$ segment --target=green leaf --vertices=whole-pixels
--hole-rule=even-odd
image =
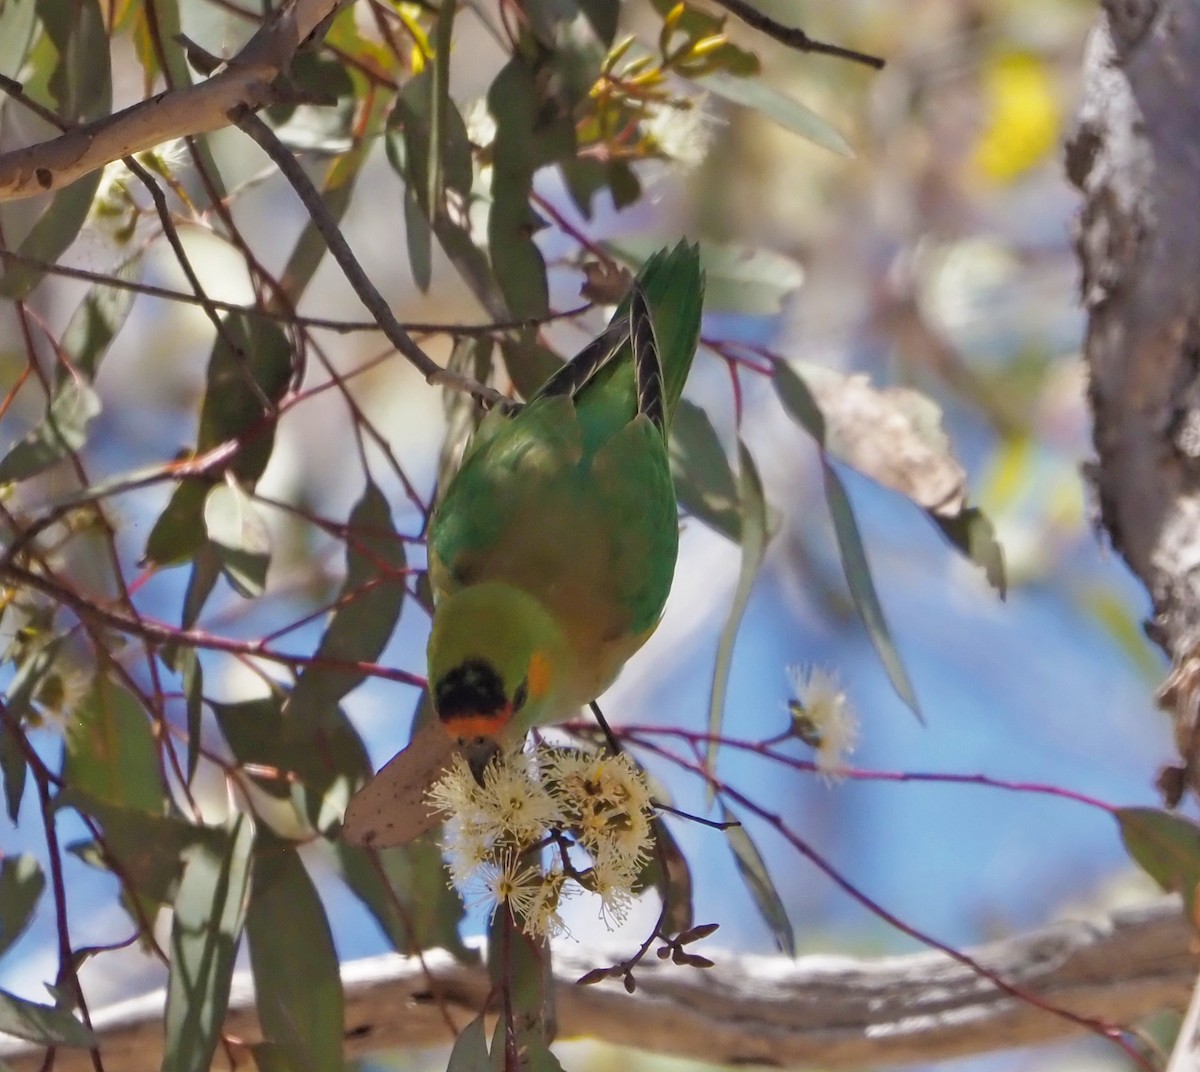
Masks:
[[[112,96],[109,42],[99,0],[43,0],[37,8],[47,35],[57,52],[57,62],[49,83],[50,92],[54,95],[58,114],[69,123],[106,116],[111,110]]]
[[[781,311],[785,302],[803,283],[803,270],[794,259],[772,251],[731,244],[707,244],[703,246],[702,262],[706,280],[704,297],[705,311],[725,310],[753,316],[773,316]]]
[[[704,310],[708,312],[723,310],[752,315],[775,315],[780,311],[786,298],[799,287],[803,279],[803,271],[795,260],[780,254],[736,244],[713,244],[707,242],[700,247],[701,265],[705,275]],[[639,267],[663,245],[661,237],[649,232],[603,243],[606,249],[631,266]]]
[[[549,303],[545,261],[532,236],[543,224],[530,205],[534,174],[540,166],[575,156],[574,128],[567,117],[552,110],[548,116],[533,71],[516,57],[504,66],[488,91],[488,107],[498,125],[493,148],[492,204],[488,219],[488,246],[494,273],[514,318],[542,318],[548,313]]]
[[[94,678],[92,686],[67,728],[63,773],[64,782],[104,801],[152,813],[162,813],[165,791],[162,783],[157,751],[148,715],[131,693],[101,673]]]
[[[184,870],[176,903],[170,942],[170,969],[167,992],[163,1072],[209,1072],[226,1013],[235,958],[241,934],[255,833],[252,821],[244,815],[237,816],[219,849],[201,842],[186,852]]]
[[[85,222],[101,177],[99,170],[55,192],[53,199],[15,250],[20,256],[48,264],[54,265],[75,239]],[[8,263],[0,277],[0,297],[16,300],[25,299],[45,275],[45,269],[28,264]]]
[[[824,416],[808,385],[788,363],[782,362],[776,364],[773,379],[775,390],[785,410],[814,440],[823,449],[826,442],[826,430]]]
[[[270,561],[270,536],[265,522],[245,490],[234,480],[213,487],[205,500],[204,521],[208,538],[214,546],[224,575],[237,592],[247,598],[257,598],[263,592]]]
[[[461,898],[446,881],[441,852],[432,839],[425,837],[403,847],[368,850],[339,841],[335,844],[337,868],[344,882],[365,905],[397,951],[407,956],[428,948],[445,948],[464,961],[474,960],[476,955],[463,944],[459,932],[459,925],[465,914]]]
[[[335,610],[313,657],[318,663],[304,669],[293,690],[285,712],[289,717],[316,725],[325,709],[332,707],[367,678],[363,670],[322,668],[320,661],[350,664],[376,661],[383,652],[399,618],[405,594],[406,563],[404,543],[396,532],[386,498],[371,481],[349,515],[347,531],[347,574]]]
[[[175,489],[166,507],[155,523],[149,536],[140,566],[166,566],[175,565],[193,558],[205,544],[206,536],[203,521],[203,507],[211,484],[206,481],[191,479],[181,482]]]
[[[727,619],[719,638],[710,697],[708,728],[709,738],[705,761],[708,771],[715,770],[718,741],[721,732],[728,682],[737,635],[759,570],[765,555],[769,534],[766,502],[757,468],[746,446],[739,440],[739,464],[738,491],[742,521],[742,556],[738,580]]]
[[[0,957],[4,954],[18,939],[32,921],[34,910],[45,886],[45,878],[38,862],[32,855],[24,854],[0,858]]]
[[[230,469],[242,482],[253,485],[266,467],[274,445],[274,413],[264,410],[264,400],[273,407],[284,396],[294,370],[291,347],[279,324],[266,318],[236,314],[223,319],[224,330],[218,337],[211,355],[206,376],[206,391],[200,417],[197,452],[201,454],[231,440],[239,440],[240,449]]]
[[[236,440],[240,446],[228,469],[242,483],[252,488],[269,460],[275,440],[274,407],[285,394],[293,372],[291,348],[279,325],[267,318],[236,314],[222,319],[223,329],[215,341],[206,373],[206,389],[201,411],[196,453],[203,454],[225,443]],[[211,485],[208,481],[181,481],[150,533],[141,565],[170,566],[194,557],[205,544],[204,505]]]
[[[25,755],[13,735],[21,731],[7,719],[0,723],[0,772],[3,776],[6,810],[10,821],[15,825],[18,819],[20,804],[23,796],[28,770]]]
[[[682,933],[690,929],[694,922],[693,897],[694,886],[689,865],[680,847],[661,817],[655,816],[651,821],[654,849],[638,881],[637,888],[642,889],[652,886],[657,890],[665,908],[662,927],[665,933],[673,935]]]
[[[819,146],[846,157],[853,157],[853,150],[843,136],[827,121],[803,104],[773,88],[759,78],[742,78],[723,72],[716,72],[694,79],[703,87],[718,96],[735,104],[750,108],[761,113],[788,130]]]
[[[848,495],[831,462],[823,456],[822,461],[826,497],[834,527],[844,572],[852,598],[871,640],[898,695],[923,724],[924,721],[914,690],[891,636],[874,584],[862,540]]]
[[[1007,587],[1003,549],[996,537],[994,526],[986,514],[980,508],[968,507],[953,517],[942,517],[930,511],[929,516],[953,546],[982,569],[988,582],[1003,600],[1007,596]]]
[[[86,443],[88,426],[101,409],[100,399],[89,385],[82,380],[68,379],[58,387],[45,416],[0,462],[0,485],[26,479],[47,469]]]
[[[194,825],[176,817],[151,813],[109,803],[87,792],[74,788],[66,788],[55,799],[55,809],[72,808],[96,821],[103,832],[103,843],[88,841],[72,844],[69,849],[90,866],[119,874],[129,887],[122,889],[122,901],[135,925],[140,927],[153,922],[160,908],[169,905],[176,896],[185,851],[201,842],[219,851],[222,844],[222,832],[215,828]]]
[[[222,572],[221,556],[213,543],[205,541],[195,553],[184,596],[181,618],[181,626],[185,629],[191,629],[198,619]]]
[[[684,399],[678,404],[671,427],[670,452],[673,478],[678,500],[686,511],[709,527],[737,543],[741,542],[742,523],[737,484],[724,449],[707,414],[703,409]]]
[[[490,277],[485,260],[463,230],[451,222],[445,206],[445,189],[453,189],[463,199],[469,196],[473,180],[473,156],[464,121],[448,95],[438,98],[435,106],[434,75],[428,69],[408,80],[396,99],[385,145],[388,159],[405,184],[404,207],[409,258],[414,280],[422,290],[427,290],[431,277],[430,227],[462,270],[469,261],[473,275],[481,269]],[[436,143],[439,151],[431,166],[430,147]],[[431,191],[436,199],[430,202]]]
[[[96,1038],[88,1028],[65,1010],[34,1003],[0,989],[0,1034],[11,1035],[42,1046],[58,1046],[74,1048],[91,1048],[97,1044]]]
[[[135,291],[120,287],[96,284],[91,287],[71,318],[61,340],[62,349],[70,356],[74,371],[88,381],[93,380],[101,360],[126,320],[136,295]],[[143,258],[138,254],[119,266],[114,273],[115,278],[130,282],[141,280]],[[60,365],[59,380],[60,386],[68,380],[70,374]]]
[[[307,1072],[335,1072],[342,1067],[343,995],[336,952],[325,911],[295,847],[269,838],[260,838],[254,865],[254,876],[246,923],[258,1016],[266,1039],[281,1047],[293,1068]]]
[[[765,860],[736,815],[722,803],[722,821],[729,824],[724,831],[739,872],[763,919],[770,929],[777,948],[783,954],[794,957],[796,953],[794,931],[781,898],[770,876]]]
[[[482,1014],[466,1025],[459,1034],[451,1050],[446,1072],[489,1072],[490,1067],[485,1023]]]
[[[360,737],[339,706],[311,710],[303,719],[291,717],[281,709],[282,701],[276,695],[260,699],[231,704],[215,703],[211,705],[223,735],[240,763],[274,768],[294,776],[290,779],[271,778],[258,783],[264,791],[278,798],[290,798],[301,816],[306,816],[316,829],[324,832],[341,820],[350,795],[372,774],[371,764]]]
[[[194,648],[181,648],[176,659],[176,668],[181,676],[186,705],[187,750],[185,767],[187,782],[191,783],[197,769],[200,752],[202,726],[203,668]]]
[[[1196,898],[1200,883],[1200,825],[1182,816],[1149,807],[1116,808],[1114,813],[1126,848],[1132,859],[1166,891],[1181,893],[1186,915],[1193,926],[1200,928],[1200,904]]]
[[[35,0],[5,0],[0,6],[0,73],[19,80],[32,42],[35,23]],[[15,103],[7,102],[9,107],[17,107]]]

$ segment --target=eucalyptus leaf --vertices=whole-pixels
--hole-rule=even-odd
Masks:
[[[736,543],[740,543],[742,531],[741,507],[736,480],[723,447],[707,414],[703,409],[683,398],[677,407],[671,426],[670,454],[674,484],[680,505],[691,515]]]
[[[0,958],[16,942],[31,922],[37,904],[45,887],[45,878],[37,859],[30,854],[8,855],[0,860]]]
[[[42,1046],[59,1046],[71,1048],[92,1048],[98,1043],[90,1030],[66,1010],[38,1004],[0,989],[0,1035],[11,1035]]]
[[[1115,808],[1114,814],[1122,839],[1131,858],[1166,891],[1181,893],[1186,915],[1194,928],[1200,929],[1200,902],[1197,895],[1200,890],[1200,824],[1184,816],[1148,807]]]
[[[99,397],[84,380],[67,379],[57,388],[44,418],[0,460],[0,485],[21,481],[42,472],[81,448],[86,442],[89,425],[102,409]]]
[[[874,584],[865,550],[849,498],[839,476],[830,461],[823,457],[822,462],[826,497],[834,527],[844,572],[852,599],[878,655],[898,695],[923,724],[924,721],[912,684],[892,638]]]
[[[225,1018],[237,949],[240,942],[255,834],[252,820],[241,814],[234,820],[219,848],[203,842],[188,849],[174,914],[170,943],[170,966],[166,1002],[163,1072],[209,1072]]]
[[[758,572],[764,559],[769,536],[767,508],[757,468],[745,444],[739,441],[739,462],[738,491],[742,521],[741,537],[742,555],[737,584],[726,621],[719,638],[710,696],[708,726],[709,742],[707,746],[705,764],[707,770],[714,771],[719,738],[721,734],[728,683],[736,639]]]
[[[722,821],[727,824],[724,831],[739,872],[763,919],[770,929],[777,948],[783,954],[794,957],[796,953],[794,931],[783,902],[775,886],[761,853],[738,818],[726,805],[722,804]]]
[[[247,598],[257,598],[264,590],[270,559],[270,537],[265,521],[244,489],[234,480],[212,487],[205,501],[204,518],[206,532],[215,549],[224,575],[237,592]]]
[[[335,1072],[342,1068],[343,994],[337,957],[324,907],[294,845],[261,836],[256,851],[246,926],[258,1018],[267,1039],[280,1047],[296,1072]]]

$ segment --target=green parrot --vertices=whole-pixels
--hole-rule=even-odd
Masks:
[[[697,248],[684,242],[649,258],[605,332],[550,378],[527,404],[516,411],[495,408],[481,423],[431,519],[428,535],[429,569],[436,602],[427,653],[429,694],[436,717],[418,730],[409,744],[351,799],[341,835],[348,841],[380,847],[407,842],[439,821],[423,800],[426,791],[458,750],[480,780],[491,756],[522,739],[531,727],[564,721],[603,692],[656,628],[671,587],[678,549],[678,517],[668,455],[668,431],[697,347],[704,289]]]

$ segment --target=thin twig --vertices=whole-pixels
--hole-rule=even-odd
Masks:
[[[745,0],[714,0],[717,4],[734,14],[748,25],[764,33],[788,47],[802,52],[827,55],[865,65],[877,70],[885,67],[885,59],[841,46],[818,41],[810,37],[801,29],[784,25],[762,13]]]
[[[240,109],[231,114],[230,119],[257,143],[283,173],[304,205],[318,231],[352,287],[390,342],[432,385],[443,385],[466,391],[487,405],[507,405],[510,400],[502,393],[468,378],[451,372],[439,365],[421,348],[395,317],[387,303],[359,263],[316,188],[296,159],[265,122],[248,110]]]

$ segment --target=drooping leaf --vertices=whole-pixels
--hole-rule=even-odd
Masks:
[[[156,747],[148,716],[130,692],[115,683],[104,673],[98,673],[83,701],[79,704],[67,729],[63,776],[67,784],[109,803],[160,814],[163,810],[164,792]]]
[[[366,679],[363,671],[322,666],[321,661],[346,664],[373,662],[382,654],[399,618],[404,599],[406,562],[404,545],[394,527],[388,503],[378,488],[370,481],[349,516],[347,531],[347,574],[335,610],[314,655],[315,662],[301,673],[286,708],[287,717],[314,724],[319,723],[321,712],[333,706]]]
[[[931,518],[951,544],[967,558],[982,569],[988,582],[1003,600],[1006,596],[1007,584],[1003,548],[997,539],[992,522],[983,511],[975,507],[966,507],[956,516],[947,518],[931,514]],[[1139,629],[1137,638],[1142,639]]]
[[[777,394],[786,411],[814,440],[823,449],[826,441],[826,430],[824,417],[820,407],[807,383],[797,374],[789,364],[782,362],[776,365],[773,381]]]
[[[852,599],[878,655],[898,695],[920,720],[924,722],[914,690],[890,633],[874,584],[862,540],[848,495],[831,462],[823,456],[822,463],[826,497],[834,527],[844,572]]]
[[[724,72],[715,72],[696,78],[699,84],[716,95],[735,104],[758,111],[783,127],[813,143],[845,157],[852,157],[854,153],[848,142],[830,123],[798,101],[775,89],[758,77],[743,78]]]
[[[1200,901],[1197,896],[1200,885],[1200,825],[1184,816],[1148,807],[1117,808],[1114,813],[1126,848],[1133,860],[1166,891],[1181,893],[1187,917],[1194,927],[1200,930]]]
[[[71,360],[71,367],[75,373],[90,381],[95,377],[100,362],[125,321],[132,306],[135,295],[134,290],[97,283],[91,287],[73,315],[62,337],[61,346]],[[114,272],[116,278],[129,282],[140,280],[142,269],[142,256],[138,254],[121,264]],[[60,365],[59,381],[60,385],[70,376],[67,370]]]
[[[670,452],[673,477],[678,500],[686,511],[709,527],[737,543],[741,542],[742,524],[737,484],[724,449],[705,411],[683,398],[676,411],[671,428]]]
[[[9,720],[4,720],[0,725],[0,773],[3,777],[6,812],[13,825],[17,822],[27,777],[27,762],[24,754],[14,735],[20,731],[16,725],[12,725]]]
[[[490,1067],[485,1023],[482,1014],[466,1024],[459,1034],[451,1050],[446,1072],[489,1072]]]
[[[335,1072],[342,1068],[343,994],[336,953],[325,910],[294,845],[261,835],[255,855],[253,880],[246,923],[258,1016],[267,1040],[280,1047],[296,1072]]]
[[[270,536],[265,521],[242,486],[234,480],[212,487],[205,501],[204,512],[205,531],[216,552],[223,574],[237,592],[247,598],[256,598],[263,593],[270,561]]]
[[[181,482],[175,489],[167,505],[156,521],[148,538],[141,565],[173,566],[190,559],[205,545],[206,536],[203,521],[203,508],[210,486],[206,481],[190,479]]]
[[[735,244],[706,243],[701,246],[701,265],[705,274],[704,308],[706,312],[729,311],[752,315],[776,315],[785,301],[803,282],[803,270],[796,261],[782,254]],[[638,266],[663,244],[660,236],[646,234],[623,236],[620,240],[606,242],[605,247],[626,264]]]
[[[99,414],[101,407],[99,398],[89,385],[81,380],[70,379],[63,382],[56,391],[44,418],[0,460],[0,485],[26,479],[47,469],[84,445],[89,424]]]
[[[294,718],[284,711],[279,697],[271,696],[232,704],[212,703],[212,708],[224,736],[239,762],[279,771],[280,776],[256,781],[263,790],[278,798],[290,798],[298,811],[320,832],[340,821],[351,793],[371,775],[370,762],[359,735],[340,707],[313,708],[305,719]]]
[[[777,948],[783,954],[794,957],[796,953],[794,932],[784,904],[774,884],[762,855],[738,818],[726,805],[722,804],[722,819],[727,825],[724,831],[739,872],[763,919],[770,929]]]
[[[663,930],[670,935],[680,934],[690,929],[694,922],[693,897],[693,882],[689,865],[680,847],[661,817],[656,816],[651,820],[654,848],[637,883],[638,890],[653,886],[657,891],[665,906]]]
[[[466,912],[460,898],[446,880],[440,851],[430,838],[423,837],[406,846],[381,849],[364,849],[339,840],[336,845],[337,866],[343,880],[365,905],[397,951],[407,955],[429,948],[444,948],[466,961],[476,957],[462,942],[458,927]],[[372,862],[373,853],[378,866]]]
[[[252,487],[265,469],[274,445],[274,408],[286,391],[293,372],[290,344],[278,324],[266,318],[239,314],[224,318],[209,360],[196,449],[199,455],[234,440],[240,445],[228,469],[245,486]],[[192,558],[204,544],[204,505],[211,485],[204,481],[186,480],[179,484],[149,535],[142,565],[173,565]]]
[[[32,920],[35,908],[45,886],[45,877],[35,857],[28,853],[0,858],[0,958],[16,942]]]
[[[38,1004],[0,989],[0,1034],[11,1035],[42,1046],[59,1046],[73,1048],[90,1048],[96,1046],[96,1038],[86,1026],[65,1010]]]
[[[191,648],[181,648],[176,655],[175,668],[181,677],[186,707],[186,724],[187,740],[185,770],[188,783],[192,781],[198,765],[201,741],[203,696],[203,669],[195,650]]]
[[[152,925],[159,909],[175,899],[186,851],[198,843],[205,843],[218,852],[223,845],[222,832],[215,828],[194,825],[176,817],[113,804],[81,789],[68,786],[55,799],[55,809],[72,808],[96,822],[103,833],[103,843],[89,841],[72,844],[69,849],[90,866],[119,874],[127,886],[122,889],[122,901],[136,926]]]
[[[47,35],[58,55],[48,88],[54,96],[58,115],[68,122],[98,118],[109,113],[112,103],[111,75],[108,38],[98,0],[40,0],[37,10]]]
[[[170,970],[167,991],[163,1072],[209,1072],[226,1013],[235,958],[241,937],[255,831],[251,819],[239,814],[218,849],[204,842],[193,846],[186,852],[183,876],[175,906],[170,943]]]
[[[719,638],[710,697],[708,725],[709,742],[706,752],[706,768],[711,771],[715,767],[718,739],[721,733],[728,682],[737,635],[759,570],[764,557],[769,536],[767,508],[757,468],[745,444],[739,441],[738,495],[742,520],[741,536],[742,556],[737,584],[726,621]]]
[[[0,8],[0,73],[19,79],[32,42],[35,23],[36,0],[7,0]]]

